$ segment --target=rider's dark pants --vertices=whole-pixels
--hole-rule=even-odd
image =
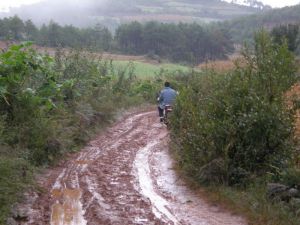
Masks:
[[[163,117],[163,109],[162,109],[158,106],[159,117]]]

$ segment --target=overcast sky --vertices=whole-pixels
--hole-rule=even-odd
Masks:
[[[40,0],[0,0],[0,11],[8,11],[9,7],[14,7],[19,6],[23,4],[30,4],[42,1]]]
[[[6,11],[10,8],[8,7],[14,7],[19,6],[23,4],[29,4],[41,1],[43,0],[0,0],[0,11]],[[294,5],[299,3],[300,1],[300,0],[261,0],[262,3],[270,5],[273,7],[280,7]],[[83,1],[85,0],[81,0]],[[121,1],[123,0],[119,0]]]
[[[271,5],[273,7],[281,7],[295,5],[299,3],[300,1],[300,0],[261,0],[261,2],[265,3],[263,4]]]

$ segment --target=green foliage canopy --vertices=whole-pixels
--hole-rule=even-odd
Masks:
[[[216,27],[205,27],[195,23],[191,24],[179,23],[181,24],[167,24],[155,22],[149,22],[142,24],[138,22],[134,22],[120,25],[113,36],[111,32],[106,28],[100,25],[90,28],[77,28],[71,25],[62,26],[52,21],[47,25],[44,24],[41,28],[37,28],[30,20],[24,22],[16,16],[0,20],[0,39],[5,40],[22,41],[32,41],[41,46],[58,47],[67,47],[97,51],[113,51],[125,54],[144,55],[148,55],[149,57],[164,58],[177,62],[182,62],[196,65],[206,60],[221,59],[226,58],[228,54],[232,53],[234,49],[229,33],[224,29]]]

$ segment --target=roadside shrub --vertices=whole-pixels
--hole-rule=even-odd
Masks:
[[[300,169],[293,168],[289,168],[285,170],[281,173],[280,179],[281,177],[281,182],[290,187],[299,188],[300,188]]]
[[[20,197],[19,193],[23,192],[28,185],[31,181],[31,177],[32,169],[30,165],[26,160],[18,158],[11,158],[2,156],[0,159],[0,224],[5,224],[4,220],[6,220],[5,216],[10,212],[10,208]]]
[[[185,88],[181,89],[172,119],[172,135],[179,162],[183,169],[200,181],[208,183],[217,181],[232,185],[245,185],[252,181],[255,177],[264,175],[268,173],[278,177],[278,171],[289,166],[293,149],[293,142],[291,138],[293,130],[292,121],[292,112],[288,110],[284,101],[284,94],[297,80],[296,72],[293,55],[289,52],[287,46],[274,44],[268,34],[263,31],[256,35],[254,53],[246,48],[243,53],[245,61],[242,66],[237,65],[235,70],[226,74],[218,74],[214,72],[209,72],[193,77]],[[224,162],[225,172],[219,173],[219,178],[212,176],[211,180],[201,178],[201,174],[206,173],[205,168],[218,158]]]
[[[22,156],[36,165],[51,163],[61,154],[71,148],[83,144],[88,140],[90,135],[88,131],[100,123],[104,124],[112,118],[115,110],[119,108],[126,108],[149,99],[153,89],[152,84],[145,81],[139,81],[134,74],[134,67],[132,63],[124,69],[116,71],[113,67],[111,61],[106,61],[95,55],[87,52],[83,53],[76,51],[65,52],[61,51],[57,52],[54,59],[46,55],[42,55],[31,49],[30,42],[15,46],[11,46],[6,52],[0,54],[0,129],[2,141],[11,146],[15,146],[19,149],[23,149]]]

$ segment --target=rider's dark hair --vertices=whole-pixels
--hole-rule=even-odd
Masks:
[[[170,84],[167,80],[164,85],[166,87],[170,87]]]

